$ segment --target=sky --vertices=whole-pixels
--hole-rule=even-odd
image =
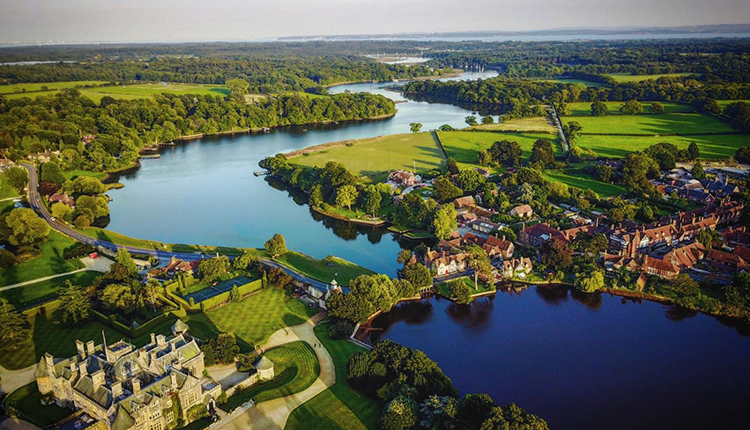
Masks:
[[[133,0],[0,0],[0,43],[59,42],[78,43],[87,42],[232,41],[266,39],[287,36],[406,33],[417,32],[488,31],[509,31],[591,27],[668,26],[750,23],[750,0],[473,0],[466,2],[455,0]]]

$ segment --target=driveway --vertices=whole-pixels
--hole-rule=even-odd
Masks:
[[[17,370],[8,370],[1,366],[0,367],[0,392],[8,394],[17,389],[34,381],[35,381],[34,373],[35,374],[37,365],[34,364],[23,369]]]

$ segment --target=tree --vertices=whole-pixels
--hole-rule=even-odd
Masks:
[[[541,262],[553,270],[563,270],[569,268],[573,261],[572,256],[572,251],[566,242],[559,239],[550,239],[542,245],[541,254]]]
[[[448,177],[439,177],[434,179],[432,184],[434,197],[439,201],[444,202],[452,200],[463,195],[463,190],[454,185],[452,180]]]
[[[637,100],[631,99],[621,106],[619,109],[620,112],[627,115],[635,115],[640,113],[644,110],[642,106]]]
[[[623,184],[632,192],[645,193],[654,187],[648,180],[654,178],[659,174],[659,164],[646,154],[640,153],[631,153],[626,156],[623,161]]]
[[[10,244],[17,246],[29,245],[46,238],[49,233],[49,225],[31,209],[27,208],[17,208],[12,211],[6,219],[6,224],[10,230],[10,234],[8,240]]]
[[[737,162],[742,163],[750,163],[750,146],[746,146],[739,148],[736,152],[734,157]]]
[[[607,114],[608,108],[606,104],[601,101],[597,100],[598,101],[594,101],[591,105],[591,115],[594,116],[602,116]]]
[[[270,239],[263,244],[266,250],[271,256],[273,258],[284,255],[287,251],[287,249],[284,236],[277,233]]]
[[[454,158],[450,157],[446,160],[446,162],[447,172],[452,175],[458,174],[460,170],[458,166],[457,162]]]
[[[691,174],[695,179],[702,180],[706,178],[706,174],[704,169],[700,161],[696,161],[691,170]]]
[[[453,231],[457,228],[457,217],[455,208],[453,204],[446,204],[437,209],[432,225],[434,234],[439,239],[448,239]]]
[[[240,350],[235,337],[229,333],[219,333],[216,339],[210,339],[200,347],[205,356],[205,365],[210,366],[216,364],[227,364],[234,363],[236,357]]]
[[[98,196],[80,195],[76,201],[76,213],[82,214],[91,215],[92,219],[100,218],[109,215],[110,211],[109,210],[107,197],[102,196]]]
[[[502,140],[504,141],[494,142],[489,151],[493,160],[499,164],[507,166],[516,166],[520,164],[520,159],[522,154],[522,150],[519,144],[514,141]]]
[[[374,217],[381,209],[382,195],[378,189],[373,185],[369,185],[365,188],[364,197],[364,208],[365,212],[370,214]]]
[[[399,272],[400,278],[410,282],[412,285],[418,289],[433,285],[433,280],[432,275],[427,267],[420,263],[415,263],[411,264],[408,264]]]
[[[463,279],[455,279],[450,282],[448,287],[450,296],[457,304],[469,304],[471,301],[471,292],[469,286],[466,285]]]
[[[706,250],[710,250],[715,242],[718,242],[720,237],[721,237],[719,233],[714,230],[710,230],[704,229],[699,232],[696,239],[699,243],[703,244]]]
[[[406,265],[406,263],[410,261],[412,256],[412,251],[411,251],[407,249],[402,249],[397,255],[397,263],[399,264]]]
[[[474,115],[465,117],[465,123],[469,126],[473,126],[477,125],[477,120],[476,116],[472,116]]]
[[[225,85],[229,88],[230,92],[230,98],[237,101],[243,101],[246,94],[248,94],[249,84],[246,80],[242,79],[229,79],[225,81]]]
[[[698,145],[694,141],[689,144],[689,145],[686,151],[685,152],[685,157],[688,161],[692,161],[697,160],[700,156],[700,151]]]
[[[151,279],[142,287],[141,293],[144,299],[145,300],[151,303],[153,311],[156,312],[156,302],[164,297],[164,289],[160,283],[155,279]]]
[[[665,142],[661,142],[650,146],[644,150],[644,153],[651,157],[651,158],[658,163],[660,170],[667,171],[675,168],[675,163],[680,152],[677,147],[673,144]]]
[[[247,270],[253,264],[258,262],[259,260],[257,256],[246,251],[243,252],[243,253],[233,259],[232,263],[232,267],[239,270]]]
[[[59,187],[62,186],[66,179],[62,171],[57,163],[49,161],[41,165],[41,171],[40,180],[53,183]]]
[[[492,162],[492,158],[488,151],[487,151],[483,149],[478,152],[478,164],[482,166],[488,166]]]
[[[230,301],[234,302],[238,302],[242,300],[242,295],[239,290],[237,286],[235,285],[230,292]]]
[[[7,348],[13,350],[20,348],[29,338],[29,333],[27,321],[23,314],[17,311],[15,307],[4,298],[0,298],[0,348]]]
[[[700,287],[698,283],[694,280],[687,274],[681,273],[671,282],[671,286],[673,290],[687,297],[699,295],[700,291]]]
[[[60,296],[60,309],[62,314],[61,319],[64,324],[71,324],[75,325],[87,320],[90,317],[91,303],[83,288],[73,285],[70,281],[66,281],[66,288]]]
[[[547,139],[538,139],[533,145],[531,154],[529,162],[532,164],[536,163],[540,163],[545,168],[555,162],[554,150],[552,146],[552,142]]]
[[[460,187],[464,192],[472,194],[476,192],[476,191],[486,183],[486,178],[479,173],[473,169],[465,169],[458,172],[457,179],[460,185]]]
[[[65,192],[69,194],[79,194],[94,195],[103,193],[107,190],[107,186],[102,183],[99,179],[87,176],[80,176],[71,181],[67,181],[63,184],[62,189]]]
[[[29,179],[27,170],[21,167],[14,166],[4,172],[4,176],[9,185],[15,189],[20,193],[22,193],[27,184]]]
[[[222,275],[226,273],[230,265],[227,256],[219,256],[214,258],[204,259],[199,263],[198,270],[199,277],[204,281],[210,284],[216,280]]]
[[[576,274],[576,278],[574,284],[575,287],[579,290],[586,293],[592,293],[604,287],[604,279],[603,272],[599,270],[594,270],[589,273],[582,273]]]
[[[347,209],[351,210],[351,206],[355,203],[359,195],[357,189],[352,185],[344,185],[337,189],[336,196],[336,204],[341,207],[347,207]]]
[[[422,125],[421,123],[413,122],[411,123],[410,124],[410,131],[413,133],[417,133],[421,131]]]
[[[468,264],[471,269],[474,270],[474,278],[475,290],[478,290],[478,276],[481,274],[487,279],[490,286],[494,285],[494,278],[492,274],[493,267],[487,254],[484,250],[475,244],[471,244],[465,248],[468,260]]]
[[[576,140],[579,136],[581,131],[582,131],[582,127],[578,121],[570,121],[562,126],[563,130],[563,133],[568,141],[572,141]]]
[[[664,112],[664,106],[662,103],[658,102],[653,102],[649,107],[649,109],[650,113],[655,114],[660,114]]]
[[[72,219],[72,214],[74,213],[74,209],[63,203],[59,202],[53,204],[51,208],[51,212],[52,216],[58,219],[69,221]]]
[[[413,399],[407,396],[401,395],[395,398],[385,405],[381,418],[381,428],[384,430],[408,430],[414,428],[417,422],[417,404]]]
[[[322,189],[322,185],[318,184],[314,184],[310,190],[309,201],[309,205],[312,207],[319,207],[323,204],[324,200]]]
[[[85,215],[80,215],[75,218],[74,224],[76,228],[86,228],[90,226],[91,225],[91,221],[89,217]]]
[[[127,269],[128,274],[133,277],[137,276],[138,272],[138,268],[135,262],[130,254],[126,248],[122,247],[118,248],[116,256],[116,262],[120,264]]]
[[[0,269],[8,269],[12,267],[17,263],[17,259],[15,255],[9,251],[5,249],[0,249]]]
[[[135,310],[138,302],[138,298],[133,291],[132,286],[125,284],[110,284],[103,289],[99,295],[99,300],[105,308],[111,311],[120,311],[127,314]]]
[[[493,124],[494,122],[494,118],[490,115],[485,115],[487,116],[483,116],[481,120],[482,124]]]
[[[481,426],[481,430],[507,429],[518,430],[550,430],[546,421],[535,415],[529,413],[512,403],[503,407],[493,407],[488,416]]]

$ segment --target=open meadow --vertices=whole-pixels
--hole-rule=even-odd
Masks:
[[[602,182],[581,171],[570,171],[548,170],[543,173],[544,178],[552,182],[558,182],[566,184],[566,185],[584,190],[590,189],[598,194],[602,198],[614,197],[626,193],[626,188],[620,185],[615,185]]]
[[[443,169],[446,161],[431,132],[424,132],[414,134],[401,134],[357,140],[328,146],[324,145],[306,149],[305,155],[297,155],[290,159],[290,163],[294,165],[313,167],[322,167],[329,161],[336,161],[341,163],[354,174],[372,182],[380,182],[387,176],[387,172],[397,169],[414,170],[415,165],[418,173],[436,169]]]
[[[750,136],[743,134],[724,134],[720,135],[678,136],[629,136],[607,135],[581,135],[575,142],[580,148],[590,148],[599,156],[614,158],[623,157],[632,152],[644,150],[648,147],[657,143],[666,142],[674,144],[680,149],[686,149],[692,141],[696,142],[700,150],[701,158],[708,159],[723,159],[733,156],[738,148],[750,145]]]
[[[566,106],[570,111],[570,116],[591,116],[591,102],[574,102],[572,103],[567,103]],[[663,114],[678,113],[693,113],[694,109],[690,105],[671,102],[660,102],[664,107]],[[608,115],[624,115],[619,112],[619,108],[625,104],[621,101],[614,101],[612,102],[605,102],[608,110]],[[641,115],[645,115],[649,114],[648,109],[653,102],[649,101],[640,101],[644,111]]]
[[[582,127],[581,134],[614,134],[637,135],[664,135],[675,134],[686,135],[716,133],[734,133],[733,129],[725,122],[711,116],[699,114],[674,113],[676,114],[648,115],[616,115],[572,117],[563,117],[562,122],[577,121]]]
[[[548,134],[517,133],[501,132],[482,132],[454,131],[452,132],[438,132],[444,148],[448,156],[454,158],[461,169],[479,167],[477,163],[477,155],[480,150],[489,149],[493,143],[504,140],[513,141],[517,142],[522,148],[522,161],[527,163],[534,142],[539,139],[548,139],[552,141],[556,152],[559,153],[561,149],[557,143],[557,136]]]
[[[501,131],[533,133],[545,133],[554,134],[558,132],[552,120],[548,115],[544,117],[538,117],[516,118],[501,122],[492,124],[482,124],[472,127],[473,130],[494,131]]]
[[[222,96],[226,96],[230,93],[228,87],[217,85],[207,85],[172,83],[146,83],[119,85],[98,86],[107,83],[102,81],[83,81],[79,82],[66,82],[0,85],[0,94],[9,99],[16,99],[26,97],[32,98],[53,95],[59,90],[67,88],[77,88],[81,94],[99,103],[103,97],[108,96],[118,99],[125,99],[150,98],[157,94],[167,93],[172,94],[188,94]],[[41,88],[47,87],[48,91]],[[22,92],[24,88],[27,92]]]
[[[613,78],[616,82],[620,83],[633,82],[640,82],[648,80],[655,80],[662,77],[682,77],[686,76],[695,75],[694,73],[669,73],[661,74],[639,75],[634,75],[627,73],[615,73],[607,75]]]

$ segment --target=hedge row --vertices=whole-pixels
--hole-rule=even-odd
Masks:
[[[199,303],[191,304],[175,292],[178,286],[177,282],[164,285],[169,297],[186,310],[194,312],[207,310],[222,306],[230,303],[231,290],[227,291],[205,300]],[[262,279],[258,279],[238,287],[239,292],[243,296],[258,290],[262,288]]]

